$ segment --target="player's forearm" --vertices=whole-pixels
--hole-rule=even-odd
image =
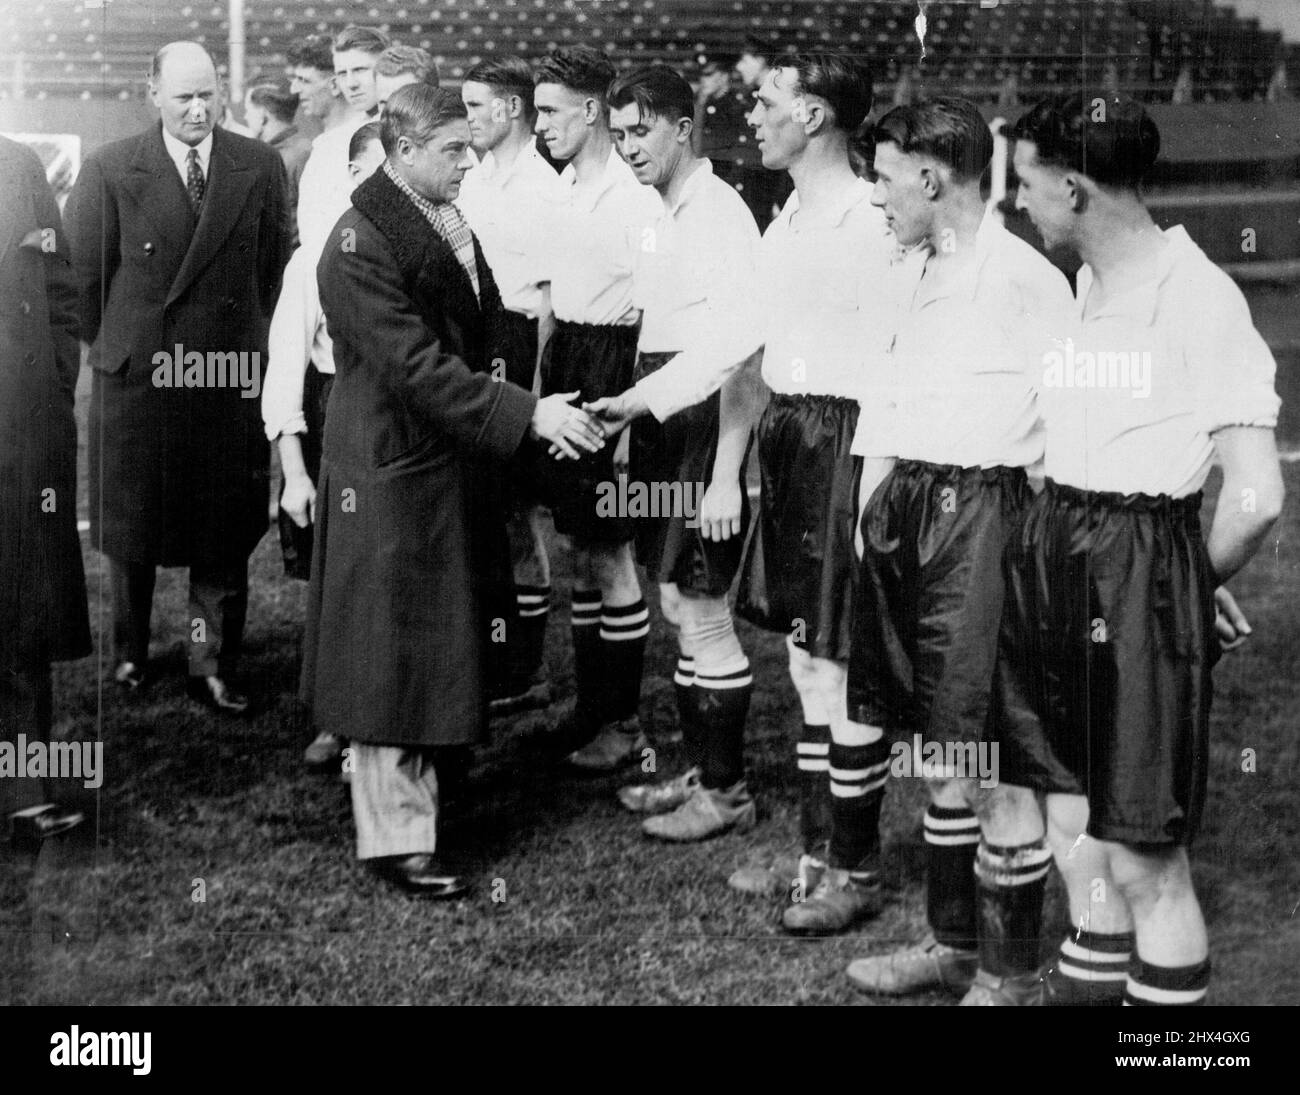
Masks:
[[[1244,482],[1225,478],[1206,546],[1211,565],[1220,584],[1224,583],[1244,567],[1264,543],[1280,512],[1282,499],[1280,489],[1270,489],[1261,494],[1258,489]]]
[[[300,478],[310,479],[305,465],[300,438],[298,434],[281,434],[277,440],[282,469],[287,482]]]
[[[750,437],[761,409],[753,386],[743,368],[723,384],[720,393],[719,428],[719,440],[713,467],[712,481],[724,482],[736,479],[741,472]]]

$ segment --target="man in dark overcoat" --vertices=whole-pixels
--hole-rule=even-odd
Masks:
[[[163,47],[154,59],[149,86],[162,123],[137,136],[110,143],[88,156],[69,202],[68,219],[79,285],[81,330],[95,371],[90,426],[91,539],[108,558],[114,613],[115,679],[138,689],[147,665],[152,594],[157,566],[189,566],[189,670],[191,695],[220,710],[240,714],[248,704],[229,684],[245,625],[248,558],[268,524],[269,451],[260,420],[260,388],[268,328],[291,238],[285,169],[274,148],[214,126],[219,100],[212,58],[197,43],[179,42]]]
[[[42,778],[19,775],[18,756],[30,742],[48,742],[51,719],[51,662],[83,657],[91,651],[82,556],[76,524],[77,435],[73,412],[74,391],[79,364],[73,277],[59,213],[37,154],[17,143],[0,137],[0,335],[0,747],[8,756],[0,756],[0,819],[14,818],[15,830],[43,837],[73,826],[82,815],[48,802]]]
[[[440,751],[476,744],[485,736],[490,652],[505,650],[514,592],[499,486],[504,462],[529,438],[555,442],[567,458],[602,446],[601,430],[562,393],[542,399],[493,375],[494,348],[504,335],[500,297],[482,251],[453,202],[470,161],[467,112],[458,93],[410,84],[389,98],[380,131],[387,161],[353,193],[353,205],[334,227],[317,269],[320,295],[333,339],[336,373],[326,424],[316,511],[318,537],[310,584],[302,688],[320,729],[350,740],[358,857],[392,883],[433,897],[458,896],[468,887],[436,854]]]

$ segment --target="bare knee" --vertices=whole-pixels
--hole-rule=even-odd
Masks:
[[[1149,908],[1161,899],[1178,899],[1193,894],[1189,863],[1185,849],[1179,846],[1141,848],[1108,842],[1107,849],[1110,872],[1115,884],[1129,904],[1137,909]]]

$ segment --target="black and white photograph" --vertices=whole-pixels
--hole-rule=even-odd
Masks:
[[[1223,1009],[1300,1004],[1300,2],[1264,0],[14,0],[0,19],[0,1004],[61,1010],[22,1038],[32,1063],[164,1077],[150,1053],[200,1052],[214,1036],[156,1010],[179,1005],[1078,1007],[1045,1032],[1084,1020],[1079,1076],[1253,1069],[1265,1023]],[[920,1052],[936,1044],[902,1019],[876,1032]]]

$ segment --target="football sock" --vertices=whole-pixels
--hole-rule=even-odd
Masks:
[[[1022,975],[1037,970],[1041,935],[1043,899],[1052,859],[1045,840],[1041,838],[1031,843],[1006,847],[979,842],[975,870],[978,887],[978,945],[981,970],[998,977]]]
[[[704,752],[702,783],[706,789],[727,788],[744,778],[743,748],[745,726],[753,688],[753,682],[748,660],[742,654],[737,665],[734,660],[723,667],[703,668],[697,661],[695,678],[696,710]]]
[[[1067,937],[1061,944],[1057,957],[1047,974],[1047,991],[1045,1003],[1049,1005],[1117,1006],[1122,1004],[1134,942],[1133,933],[1105,933],[1080,930]]]
[[[511,644],[511,679],[516,691],[525,691],[542,668],[551,590],[549,586],[515,585],[515,592],[518,618],[515,627],[514,640]]]
[[[880,847],[879,822],[885,787],[889,773],[889,746],[882,738],[867,745],[846,745],[833,741],[829,745],[829,784],[831,801],[832,827],[829,852],[829,866],[858,873],[878,873]]]
[[[680,653],[673,681],[679,722],[688,763],[692,767],[703,767],[703,748],[696,707],[696,687],[693,655]]]
[[[593,730],[603,721],[603,706],[600,686],[604,670],[600,663],[602,651],[599,633],[602,600],[600,590],[574,590],[572,595],[571,614],[571,627],[574,656],[574,669],[577,698],[575,717],[584,722],[589,722]]]
[[[645,648],[649,630],[649,613],[644,600],[639,598],[633,604],[617,607],[603,605],[600,614],[599,640],[609,706],[604,713],[604,721],[626,720],[636,716],[639,708]]]
[[[957,949],[972,950],[976,948],[976,904],[974,862],[980,838],[979,824],[973,812],[965,808],[947,808],[930,804],[924,817],[924,836],[927,849],[927,918],[934,936],[938,942]]]
[[[1141,961],[1140,956],[1127,980],[1123,1002],[1125,1006],[1199,1006],[1204,1004],[1211,973],[1210,958],[1194,965],[1178,967],[1157,966]]]
[[[800,793],[800,826],[804,853],[820,856],[826,854],[826,845],[830,839],[832,826],[832,808],[830,788],[830,725],[812,725],[804,721],[800,738],[796,746],[797,768]]]

